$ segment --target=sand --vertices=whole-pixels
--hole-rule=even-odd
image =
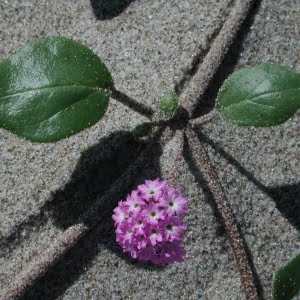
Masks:
[[[119,1],[110,1],[111,5],[120,6],[113,12],[106,1],[92,2],[86,0],[66,1],[1,0],[0,5],[0,59],[4,57],[25,43],[46,35],[61,35],[70,37],[87,45],[101,57],[113,75],[116,88],[137,101],[157,110],[159,97],[164,91],[176,89],[196,55],[200,55],[210,44],[232,8],[234,1],[200,0],[182,1],[152,0],[128,1],[124,7],[118,5]],[[76,135],[53,144],[35,144],[24,140],[4,130],[0,129],[0,220],[0,290],[5,289],[27,264],[48,248],[67,227],[78,222],[78,218],[126,169],[145,146],[143,142],[134,140],[131,133],[136,125],[148,121],[146,117],[111,98],[108,110],[103,119],[94,126]],[[189,225],[184,241],[187,254],[183,263],[160,267],[131,260],[120,249],[114,240],[112,224],[106,206],[111,207],[118,199],[112,199],[110,203],[103,203],[103,213],[99,213],[99,225],[77,243],[75,247],[52,268],[23,298],[32,299],[244,299],[236,265],[222,226],[216,215],[200,173],[194,167],[186,150],[178,171],[177,185],[183,187],[190,200],[187,221]],[[300,241],[300,200],[300,124],[299,113],[283,125],[265,129],[241,128],[228,124],[218,116],[198,130],[199,136],[206,145],[247,244],[259,280],[262,299],[271,299],[271,285],[273,272],[299,251]],[[243,66],[272,61],[300,70],[300,2],[295,0],[263,0],[247,21],[237,41],[198,109],[199,114],[212,108],[219,82],[230,72]],[[163,149],[157,146],[132,184],[138,184],[146,178],[167,177],[173,165],[174,155],[179,144],[177,135]],[[121,191],[121,197],[129,191]]]

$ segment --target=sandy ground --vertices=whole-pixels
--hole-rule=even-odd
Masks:
[[[27,42],[44,35],[61,35],[73,38],[89,46],[105,61],[114,78],[116,88],[133,98],[156,109],[159,97],[165,90],[174,90],[191,64],[195,55],[200,55],[225,21],[235,1],[223,0],[193,0],[189,1],[151,0],[128,1],[126,6],[112,11],[106,1],[70,0],[66,1],[26,0],[0,1],[0,59]],[[19,138],[4,130],[0,130],[0,239],[0,290],[5,289],[26,265],[49,246],[67,227],[77,222],[79,217],[126,169],[145,145],[133,139],[131,132],[136,125],[148,119],[112,98],[106,115],[99,123],[81,133],[54,144],[34,144]],[[129,259],[115,243],[110,215],[105,212],[99,215],[99,225],[86,236],[24,296],[28,299],[220,299],[243,299],[239,276],[224,230],[211,204],[209,193],[199,171],[195,169],[186,149],[179,168],[178,185],[182,186],[190,200],[188,220],[189,226],[185,236],[186,257],[184,262],[161,268]],[[263,299],[271,299],[272,272],[300,250],[300,181],[300,113],[281,126],[263,129],[241,128],[228,124],[218,117],[198,130],[199,136],[206,145],[248,246],[257,274]],[[215,94],[221,81],[235,68],[267,61],[278,62],[300,71],[300,3],[296,0],[263,0],[247,21],[237,41],[209,90],[199,105],[199,113],[213,107]],[[156,147],[133,184],[137,184],[146,178],[167,177],[173,164],[174,150],[179,146],[176,135],[163,149]],[[119,199],[112,199],[112,203],[104,203],[102,207],[110,206]],[[117,0],[111,2],[111,5],[119,6]]]

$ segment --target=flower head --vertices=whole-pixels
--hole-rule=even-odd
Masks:
[[[148,260],[156,264],[164,264],[181,261],[185,253],[182,246],[182,240],[183,232],[187,225],[181,220],[181,216],[187,212],[187,199],[182,192],[169,186],[167,181],[161,181],[159,178],[155,180],[147,180],[129,195],[127,197],[125,201],[120,201],[117,208],[114,209],[113,219],[116,227],[116,240],[121,246],[124,252],[130,253],[133,258],[137,258],[143,260]]]

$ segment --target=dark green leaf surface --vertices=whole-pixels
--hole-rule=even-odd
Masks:
[[[0,127],[5,128],[18,135],[32,141],[43,142],[53,142],[69,136],[82,130],[96,123],[103,115],[107,107],[109,95],[108,90],[112,88],[113,82],[109,72],[98,56],[93,53],[90,49],[70,39],[62,37],[46,37],[33,42],[20,49],[14,54],[0,62]]]
[[[290,300],[299,293],[300,289],[300,254],[299,254],[285,266],[280,269],[276,272],[273,284],[273,300]]]
[[[299,74],[288,68],[276,64],[266,63],[257,66],[241,69],[233,73],[225,82],[219,92],[216,107],[225,119],[237,125],[262,127],[276,125],[282,123],[294,115],[300,107],[300,74]]]

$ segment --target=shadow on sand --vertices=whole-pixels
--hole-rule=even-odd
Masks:
[[[108,20],[113,18],[117,16],[123,12],[134,0],[90,0],[91,5],[93,9],[93,11],[97,19],[102,20]]]
[[[74,224],[78,223],[81,215],[87,211],[99,197],[104,194],[135,160],[147,144],[134,139],[130,132],[115,132],[108,137],[104,138],[96,145],[85,151],[72,174],[70,181],[61,189],[55,192],[52,198],[44,209],[58,227],[65,229]],[[146,263],[131,260],[128,256],[123,254],[121,248],[115,243],[114,227],[112,219],[112,212],[120,199],[128,194],[132,188],[141,183],[147,178],[155,178],[160,176],[159,158],[161,153],[160,145],[154,144],[151,150],[151,154],[143,163],[138,172],[132,180],[131,186],[113,191],[111,201],[101,204],[99,211],[99,221],[96,226],[91,229],[89,233],[81,238],[54,266],[50,268],[44,276],[36,282],[32,288],[26,292],[22,299],[55,299],[64,293],[92,263],[96,255],[105,247],[129,263],[138,268],[142,268],[159,271],[163,268],[156,267]],[[116,264],[110,268],[117,268]]]

